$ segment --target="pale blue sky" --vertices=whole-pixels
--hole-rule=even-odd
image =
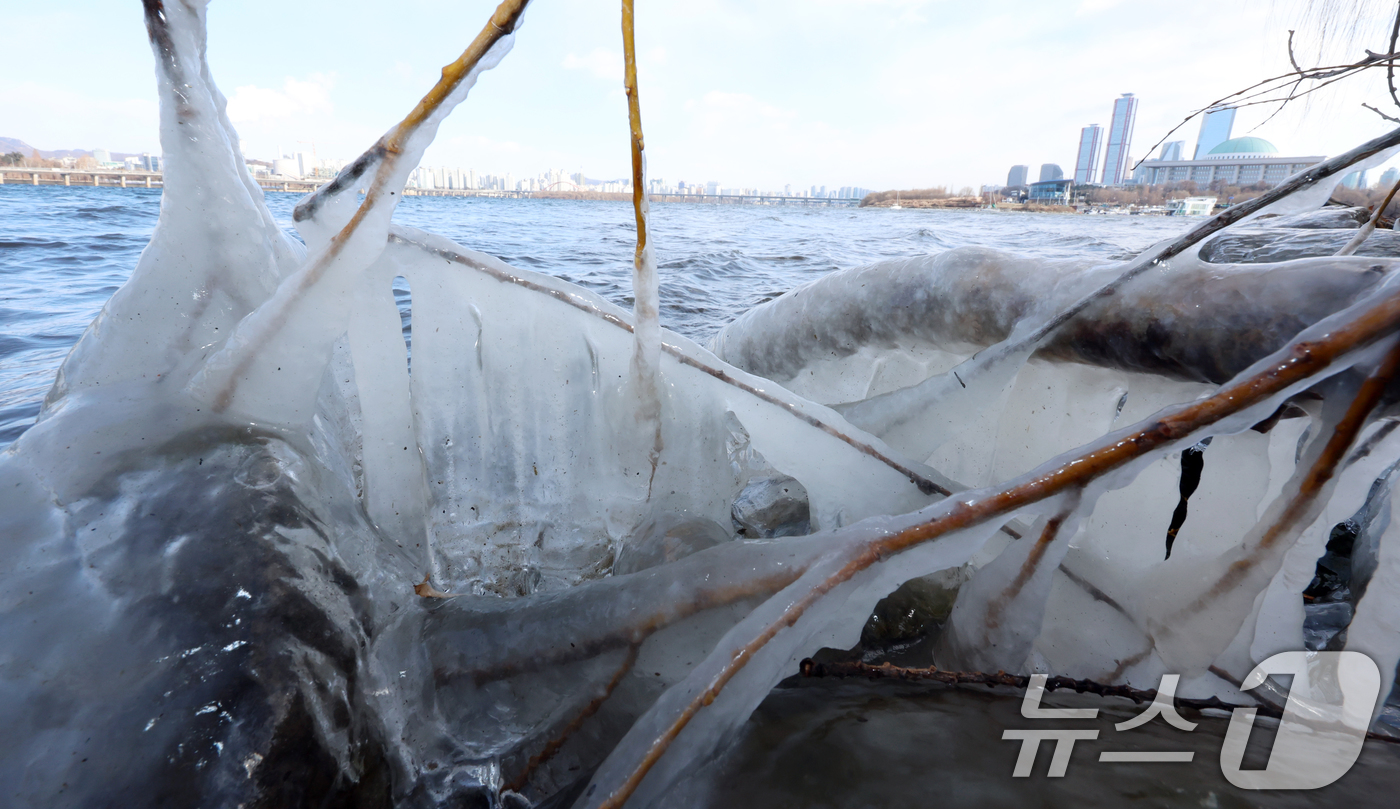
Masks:
[[[640,77],[651,177],[737,186],[854,185],[876,188],[999,183],[1012,163],[1058,162],[1070,172],[1080,126],[1107,123],[1113,98],[1132,91],[1141,99],[1132,155],[1136,157],[1193,107],[1288,67],[1283,46],[1298,4],[1264,0],[1181,0],[1168,4],[1115,0],[965,2],[956,0],[637,0]],[[350,159],[406,112],[479,29],[495,3],[487,0],[214,0],[210,10],[210,61],[251,157],[316,147],[319,156]],[[535,0],[512,52],[444,126],[426,162],[524,176],[552,167],[608,179],[628,174],[617,0]],[[132,152],[158,149],[152,71],[138,0],[78,0],[7,9],[7,45],[0,53],[0,133],[46,149],[99,147]],[[1256,131],[1290,154],[1333,154],[1388,129],[1357,102],[1378,97],[1375,83],[1322,103],[1296,107]],[[1238,135],[1263,116],[1242,112]],[[1179,136],[1194,144],[1195,124]]]

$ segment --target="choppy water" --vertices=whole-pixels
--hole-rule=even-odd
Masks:
[[[934,252],[961,245],[981,245],[1050,256],[1121,257],[1183,230],[1188,222],[1159,218],[778,206],[770,207],[661,203],[653,206],[653,237],[660,264],[663,325],[702,342],[739,313],[817,275],[882,259]],[[32,424],[60,362],[108,298],[126,280],[148,240],[159,213],[160,191],[3,185],[0,194],[0,447],[7,445]],[[574,281],[630,308],[630,271],[634,237],[631,205],[625,203],[411,197],[402,201],[395,220],[441,234],[518,266]],[[295,195],[268,194],[271,211],[290,232]]]

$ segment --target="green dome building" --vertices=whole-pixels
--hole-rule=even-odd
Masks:
[[[1272,143],[1262,138],[1251,136],[1244,136],[1226,140],[1208,152],[1205,159],[1216,160],[1227,160],[1251,158],[1265,158],[1277,156],[1280,152]]]
[[[1262,183],[1271,187],[1323,160],[1326,156],[1284,156],[1272,142],[1256,136],[1241,136],[1222,141],[1195,160],[1150,160],[1142,162],[1134,173],[1136,182],[1153,185],[1191,181],[1203,190],[1215,182],[1233,186],[1244,186]]]

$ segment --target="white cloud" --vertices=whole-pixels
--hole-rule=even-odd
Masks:
[[[570,52],[561,64],[565,69],[586,71],[597,78],[609,80],[622,81],[624,66],[622,54],[617,51],[601,47],[595,49],[582,57]]]
[[[227,110],[230,120],[236,123],[245,123],[263,120],[292,117],[298,115],[331,113],[330,91],[334,84],[334,74],[315,73],[304,80],[289,77],[285,78],[282,90],[277,90],[249,85],[237,87],[228,101]]]
[[[749,128],[759,125],[786,124],[797,117],[794,112],[763,102],[748,94],[713,90],[704,94],[701,99],[685,101],[684,108],[699,118],[698,122],[709,129],[727,129],[731,127]]]
[[[1082,0],[1082,1],[1076,12],[1076,16],[1098,13],[1115,7],[1121,4],[1123,0]]]
[[[114,92],[89,92],[89,86],[74,88],[28,81],[17,81],[0,86],[0,109],[5,110],[4,136],[19,138],[43,150],[106,148],[113,151],[134,152],[159,151],[157,106],[153,91],[146,97],[123,97]]]

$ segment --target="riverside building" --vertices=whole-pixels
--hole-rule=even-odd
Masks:
[[[1190,180],[1202,188],[1219,180],[1227,185],[1241,186],[1263,183],[1269,186],[1276,186],[1288,177],[1326,159],[1325,156],[1283,156],[1271,142],[1258,137],[1246,136],[1223,141],[1196,160],[1151,160],[1143,162],[1133,174],[1137,182],[1150,185],[1180,182]]]
[[[1105,152],[1102,184],[1108,186],[1120,185],[1127,179],[1131,163],[1129,156],[1136,114],[1137,100],[1132,93],[1126,93],[1114,102],[1113,112],[1108,134],[1107,148]]]
[[[1081,129],[1081,137],[1077,155],[1075,171],[1073,179],[1074,183],[1082,185],[1093,183],[1097,173],[1099,156],[1101,151],[1103,132],[1103,128],[1096,123]]]
[[[1219,145],[1231,139],[1232,130],[1236,112],[1235,108],[1231,107],[1213,109],[1207,112],[1202,120],[1193,159],[1199,160],[1208,155]]]

